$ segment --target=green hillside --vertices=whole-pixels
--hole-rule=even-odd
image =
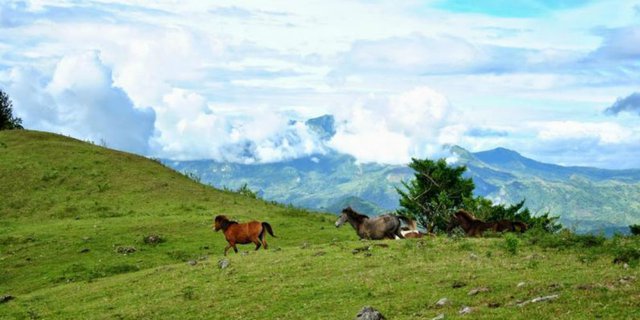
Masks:
[[[473,239],[440,237],[416,240],[361,242],[349,227],[334,228],[335,216],[307,212],[204,186],[152,160],[49,133],[26,131],[0,131],[0,298],[0,319],[352,319],[364,305],[373,305],[390,319],[430,319],[444,313],[447,318],[507,319],[556,318],[580,319],[595,317],[614,319],[633,318],[639,306],[638,238],[580,238],[567,234],[552,237],[535,234],[518,237]],[[254,252],[251,246],[241,246],[242,254],[230,254],[228,268],[218,267],[226,243],[220,233],[211,232],[212,216],[222,213],[243,221],[254,219],[270,221],[278,238],[267,237],[271,249]],[[145,244],[144,237],[153,234],[165,240],[157,244]],[[527,303],[536,297],[558,295],[552,301]],[[472,314],[461,316],[457,312],[468,305]],[[450,301],[441,308],[434,305],[442,297]],[[626,259],[628,265],[611,263],[616,257]],[[487,288],[473,294],[475,288]]]

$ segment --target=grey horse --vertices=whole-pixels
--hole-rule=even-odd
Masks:
[[[350,207],[343,209],[339,218],[335,223],[336,227],[339,227],[348,221],[361,239],[367,239],[374,240],[387,239],[404,238],[401,232],[401,220],[405,221],[405,223],[409,223],[409,220],[404,217],[388,214],[383,215],[372,218],[357,212]]]

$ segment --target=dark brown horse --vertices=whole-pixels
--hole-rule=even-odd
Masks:
[[[235,244],[243,244],[254,243],[256,246],[255,250],[259,249],[261,245],[267,250],[268,246],[265,237],[265,231],[275,238],[273,231],[269,223],[266,222],[252,221],[245,223],[240,223],[230,220],[225,215],[219,215],[215,217],[213,227],[216,232],[222,229],[228,244],[224,250],[224,254],[226,257],[228,249],[233,248],[236,253],[239,252]]]
[[[490,230],[494,232],[503,232],[507,231],[514,232],[523,232],[527,230],[527,225],[521,222],[515,221],[515,222],[507,220],[501,220],[493,222],[488,222],[475,218],[472,214],[460,208],[453,216],[451,222],[446,230],[451,231],[458,224],[465,232],[466,236],[481,236],[483,232]]]
[[[366,239],[375,240],[386,239],[405,238],[400,231],[401,225],[401,220],[408,221],[406,218],[399,216],[387,214],[372,218],[357,212],[350,207],[343,209],[339,219],[335,222],[336,227],[339,227],[348,221],[361,239]]]

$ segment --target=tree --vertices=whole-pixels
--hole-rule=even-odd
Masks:
[[[466,166],[453,167],[448,165],[444,159],[434,161],[427,159],[422,160],[413,158],[409,167],[415,171],[415,178],[409,182],[402,182],[404,189],[396,188],[400,196],[400,207],[399,213],[413,218],[423,227],[430,232],[445,230],[447,225],[454,210],[461,207],[466,199],[472,197],[472,193],[475,186],[471,178],[463,178],[462,174],[466,171]]]
[[[11,101],[8,95],[4,91],[0,89],[0,130],[19,129],[23,129],[22,125],[22,120],[19,118],[13,116],[12,111],[13,106]]]

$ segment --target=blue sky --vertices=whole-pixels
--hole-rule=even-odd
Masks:
[[[582,165],[612,168],[640,168],[640,1],[567,0],[563,1],[474,1],[452,0],[412,1],[180,1],[129,1],[11,0],[0,3],[0,87],[11,95],[15,111],[28,128],[61,133],[149,156],[177,159],[212,159],[247,163],[280,161],[335,150],[353,155],[363,162],[407,163],[411,157],[442,157],[442,145],[457,144],[474,152],[502,146],[539,160],[568,165]],[[336,129],[332,138],[321,137],[303,121],[326,114],[334,115]]]

